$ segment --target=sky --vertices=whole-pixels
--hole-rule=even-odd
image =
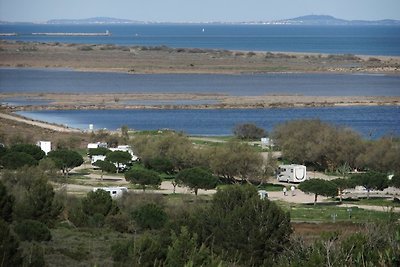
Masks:
[[[400,0],[0,0],[0,20],[6,21],[43,22],[52,19],[78,19],[94,17],[110,17],[144,21],[171,22],[199,22],[222,21],[229,22],[252,21],[263,21],[284,19],[313,14],[318,15],[331,15],[339,18],[351,20],[358,19],[367,20],[396,19],[400,20]]]

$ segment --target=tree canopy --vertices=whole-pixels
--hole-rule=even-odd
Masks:
[[[103,172],[114,173],[115,173],[117,169],[113,163],[106,161],[99,160],[95,162],[94,161],[93,165],[98,167],[102,171],[101,175],[101,179],[103,179]]]
[[[109,152],[106,156],[106,161],[116,164],[117,168],[117,173],[123,164],[124,165],[128,164],[132,159],[132,157],[130,153],[125,151],[111,151],[113,152]]]
[[[175,180],[179,183],[177,184],[183,184],[187,186],[193,190],[196,196],[198,193],[198,189],[212,189],[216,187],[218,180],[216,177],[214,177],[210,171],[199,167],[194,167],[196,168],[185,169],[179,172],[177,175]]]
[[[42,149],[38,146],[33,144],[17,144],[12,146],[11,145],[10,151],[21,152],[23,152],[32,156],[35,160],[39,161],[40,160],[45,156],[45,152],[41,150]]]
[[[235,136],[241,139],[252,140],[256,140],[267,136],[268,134],[265,130],[252,123],[246,123],[242,124],[238,124],[234,126],[233,132]]]
[[[351,182],[355,185],[364,186],[367,191],[367,196],[369,199],[369,194],[370,190],[382,190],[388,187],[389,185],[389,180],[386,174],[382,173],[372,172],[369,172],[365,173],[355,174],[351,176]]]
[[[145,191],[147,185],[160,185],[161,183],[161,178],[160,178],[158,173],[154,171],[138,167],[134,168],[132,168],[126,172],[125,173],[125,179],[131,182],[131,183],[138,184],[142,186],[143,191]]]
[[[330,196],[331,197],[336,196],[337,192],[337,188],[336,184],[330,181],[325,180],[316,178],[318,179],[313,179],[307,180],[299,184],[298,188],[302,191],[308,193],[313,193],[315,196],[314,200],[314,204],[316,204],[318,195],[326,196]]]
[[[99,190],[89,192],[86,196],[82,201],[82,209],[84,213],[91,216],[96,214],[100,214],[104,216],[106,216],[110,211],[112,207],[112,199],[110,195],[107,191],[101,189],[97,189]]]
[[[48,153],[48,157],[54,160],[55,163],[58,168],[62,170],[64,174],[68,174],[71,169],[79,166],[84,162],[83,158],[78,152],[70,150],[62,149],[61,150],[57,150],[51,151]]]
[[[13,170],[21,168],[25,166],[32,166],[37,165],[38,161],[34,159],[34,157],[26,153],[22,152],[7,152],[1,159],[1,163],[5,169],[13,169]]]
[[[216,147],[211,151],[210,160],[210,169],[216,174],[223,177],[228,179],[233,180],[237,177],[243,180],[259,180],[260,176],[263,174],[262,171],[263,160],[262,156],[258,153],[251,147],[247,144],[243,144],[235,141],[231,141],[222,146]]]

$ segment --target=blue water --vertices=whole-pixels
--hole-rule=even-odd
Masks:
[[[7,37],[1,35],[0,39],[41,42],[54,42],[77,43],[131,45],[182,47],[210,48],[236,50],[312,52],[318,53],[339,54],[384,55],[400,55],[400,26],[316,26],[272,25],[185,25],[163,24],[140,25],[36,25],[0,25],[0,33],[16,33],[20,35]],[[44,36],[32,35],[33,32],[91,32],[104,33],[107,29],[111,32],[113,36]]]
[[[375,106],[373,107],[347,107],[297,108],[263,109],[229,109],[221,110],[217,109],[207,110],[68,110],[46,111],[32,111],[16,112],[19,114],[34,119],[66,125],[84,130],[88,128],[89,124],[94,124],[96,129],[106,128],[112,130],[118,129],[123,125],[128,125],[131,129],[141,130],[172,129],[194,135],[227,135],[232,134],[232,130],[235,124],[239,123],[252,122],[270,131],[277,125],[286,121],[297,119],[319,119],[340,126],[352,128],[367,138],[375,139],[384,135],[400,135],[400,106]]]
[[[400,76],[392,75],[325,74],[285,73],[252,74],[234,75],[202,74],[138,74],[81,72],[66,70],[44,69],[18,69],[0,68],[0,92],[26,93],[30,92],[35,93],[41,92],[56,93],[194,93],[225,94],[237,96],[245,95],[252,96],[271,94],[296,94],[312,96],[400,96]]]

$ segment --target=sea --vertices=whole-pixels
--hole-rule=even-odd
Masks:
[[[0,24],[0,33],[16,33],[18,36],[0,36],[0,39],[19,41],[44,42],[82,43],[97,44],[110,44],[130,46],[166,46],[176,48],[181,47],[221,49],[251,51],[275,51],[304,52],[335,54],[379,55],[400,56],[400,26],[312,26],[290,25],[251,25],[241,24],[237,25],[225,24],[138,24],[116,25],[58,25],[36,24]],[[31,33],[56,33],[60,32],[77,33],[104,33],[108,30],[112,36],[55,36],[33,35]]]
[[[400,26],[302,26],[280,25],[159,24],[101,25],[52,25],[30,24],[21,25],[1,24],[0,33],[16,33],[16,36],[0,36],[1,40],[125,45],[126,46],[159,46],[221,49],[225,50],[301,52],[313,53],[400,56]],[[115,73],[76,72],[68,69],[44,69],[0,68],[0,92],[33,93],[145,93],[201,93],[239,96],[244,95],[254,96],[274,94],[334,96],[400,96],[400,79],[398,75],[357,74],[329,74],[281,73],[232,75],[184,74],[164,74],[146,75]],[[351,127],[366,138],[375,139],[385,135],[400,135],[400,108],[396,106],[368,106],[361,107],[252,109],[206,110],[98,110],[32,111],[18,113],[31,118],[67,125],[85,130],[89,124],[94,124],[97,129],[105,128],[114,130],[124,125],[140,130],[173,129],[195,135],[226,135],[232,133],[232,129],[236,123],[253,122],[269,130],[278,124],[292,119],[317,118],[341,127]],[[82,33],[103,33],[108,30],[112,36],[56,36],[34,35],[31,33],[69,32]],[[7,99],[15,104],[23,105],[32,100]]]

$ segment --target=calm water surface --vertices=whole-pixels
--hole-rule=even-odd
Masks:
[[[271,94],[297,94],[311,96],[400,96],[400,76],[390,75],[328,74],[286,73],[253,74],[233,75],[201,74],[137,74],[115,73],[81,72],[62,69],[36,69],[0,68],[0,92],[25,93],[29,92],[36,93],[40,92],[57,93],[211,93],[224,94],[238,96],[246,95],[253,96]]]
[[[0,25],[0,33],[18,33],[18,35],[9,37],[1,36],[0,39],[40,42],[54,42],[77,43],[131,45],[150,46],[189,47],[253,51],[284,51],[338,54],[383,55],[400,55],[400,26],[316,26],[282,25],[212,25],[208,24],[186,25],[168,24],[136,25],[43,25],[34,24],[30,25]],[[85,32],[104,33],[107,29],[111,32],[111,36],[49,36],[31,35],[35,32]]]
[[[192,135],[230,135],[235,124],[239,123],[252,122],[270,131],[278,124],[295,119],[319,119],[340,126],[349,127],[355,130],[367,138],[377,138],[389,134],[400,135],[400,107],[394,106],[377,106],[373,107],[358,107],[294,108],[266,109],[193,110],[74,110],[17,112],[19,114],[34,119],[66,125],[84,130],[88,128],[89,124],[94,124],[96,129],[106,128],[113,130],[117,129],[126,124],[131,128],[139,130],[153,130],[167,128],[185,132]]]

